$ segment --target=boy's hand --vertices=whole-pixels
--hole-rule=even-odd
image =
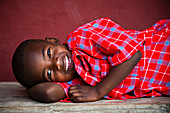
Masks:
[[[69,88],[69,92],[68,93],[71,101],[76,102],[84,102],[95,101],[100,99],[99,95],[95,86],[73,86]]]
[[[141,52],[139,51],[138,51],[128,60],[116,66],[112,67],[111,68],[108,74],[95,86],[74,86],[70,87],[69,92],[70,99],[75,102],[81,102],[94,101],[98,100],[103,97],[107,94],[118,85],[124,80],[133,69],[135,66],[140,60],[142,56]]]

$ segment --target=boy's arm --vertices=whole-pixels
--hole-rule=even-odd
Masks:
[[[92,101],[98,100],[103,97],[107,94],[118,85],[125,79],[135,66],[140,60],[142,56],[141,52],[139,51],[138,51],[128,60],[124,62],[123,63],[113,67],[111,69],[107,76],[100,81],[96,86],[74,86],[70,87],[69,92],[70,99],[75,102],[79,102]]]
[[[55,102],[65,98],[66,96],[63,88],[59,85],[54,83],[48,82],[43,82],[45,83],[41,83],[36,85],[32,87],[27,89],[27,92],[30,97],[35,100],[41,102]]]

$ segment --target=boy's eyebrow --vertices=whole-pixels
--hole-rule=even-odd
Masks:
[[[45,56],[44,51],[45,47],[43,47],[42,50],[43,59],[45,60]]]

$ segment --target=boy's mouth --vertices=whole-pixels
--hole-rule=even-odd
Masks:
[[[70,58],[66,55],[65,54],[64,61],[64,68],[66,73],[68,73],[69,70],[71,66],[71,61],[72,63],[71,59],[72,58]]]

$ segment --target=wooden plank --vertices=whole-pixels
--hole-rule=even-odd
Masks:
[[[136,112],[140,112],[153,113],[151,112],[158,113],[166,113],[170,112],[170,99],[169,97],[165,97],[145,98],[134,99],[122,100],[100,100],[95,102],[79,103],[66,103],[58,102],[47,104],[34,101],[29,98],[25,91],[25,88],[20,85],[19,83],[15,82],[0,82],[0,112],[6,112],[10,113],[15,112],[43,112],[47,113],[54,112],[58,113],[65,112],[79,112],[83,113],[92,112],[112,112],[116,113],[118,112],[125,113],[129,112],[130,113]]]

